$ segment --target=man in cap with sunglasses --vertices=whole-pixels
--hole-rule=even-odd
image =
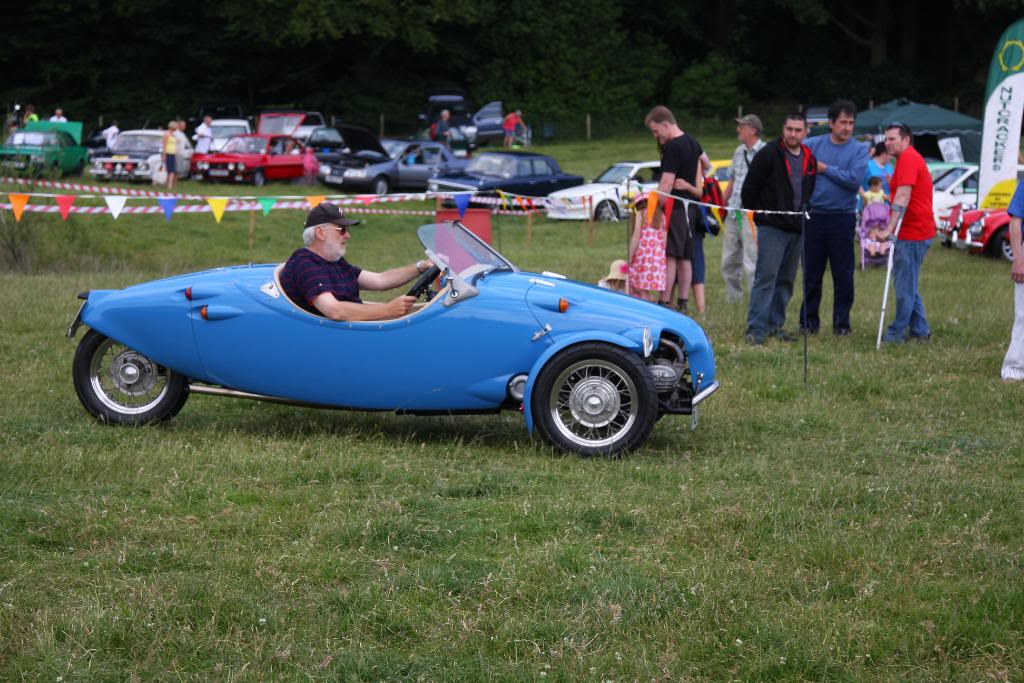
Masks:
[[[349,229],[361,222],[345,218],[337,205],[324,202],[313,208],[307,216],[303,233],[304,247],[294,251],[279,275],[284,292],[292,302],[311,313],[340,321],[372,321],[399,318],[409,313],[416,299],[408,295],[399,296],[386,303],[363,302],[359,295],[361,289],[381,291],[393,289],[411,281],[434,266],[427,260],[378,273],[362,269],[349,263],[345,258],[347,244],[351,236]]]

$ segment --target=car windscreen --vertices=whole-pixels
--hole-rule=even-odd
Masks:
[[[933,191],[949,191],[967,173],[969,169],[960,167],[950,169],[933,182]]]
[[[620,184],[629,178],[632,170],[632,166],[623,164],[616,164],[606,170],[597,177],[594,181],[596,183],[605,183]]]
[[[408,144],[408,142],[395,140],[380,140],[381,144],[388,156],[393,159],[398,157],[404,150]]]
[[[263,138],[253,137],[236,137],[229,140],[222,151],[226,153],[253,154],[263,154],[266,148],[267,140]]]
[[[452,271],[461,274],[471,268],[479,272],[497,269],[513,271],[517,270],[510,262],[459,224],[453,223],[438,223],[420,226],[417,232],[418,238],[426,249],[445,259]]]
[[[511,178],[515,174],[516,166],[516,157],[498,154],[481,154],[470,161],[466,168],[467,172],[483,175],[507,178]]]
[[[161,144],[162,136],[150,135],[137,135],[120,133],[117,138],[112,149],[114,153],[138,152],[159,153],[161,150]]]
[[[238,135],[243,135],[249,132],[246,126],[240,125],[213,125],[211,128],[213,138],[218,139],[223,139],[232,137]]]
[[[8,139],[6,144],[12,146],[32,146],[36,147],[43,146],[54,146],[58,144],[57,139],[55,134],[51,132],[27,131],[15,131]]]
[[[260,117],[258,125],[258,132],[262,134],[292,134],[302,123],[306,115],[300,114],[268,114]]]

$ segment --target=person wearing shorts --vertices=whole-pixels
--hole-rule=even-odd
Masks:
[[[162,161],[167,173],[167,179],[166,183],[168,188],[172,188],[176,185],[177,175],[176,164],[178,141],[175,135],[178,125],[176,121],[170,121],[162,140]]]

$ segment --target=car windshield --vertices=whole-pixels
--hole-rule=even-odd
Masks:
[[[135,135],[127,133],[121,133],[117,138],[112,149],[113,152],[123,153],[130,152],[138,152],[159,153],[161,149],[161,144],[162,136],[154,135]]]
[[[484,153],[471,160],[466,169],[469,173],[507,178],[511,178],[515,174],[516,164],[516,158],[507,155],[497,154],[488,154]]]
[[[261,116],[258,125],[258,132],[264,134],[292,134],[303,122],[305,115],[304,114],[269,114]]]
[[[631,177],[633,166],[626,164],[616,164],[606,170],[597,177],[594,181],[596,183],[604,183],[619,184]]]
[[[6,145],[15,146],[56,146],[58,143],[56,135],[51,132],[29,131],[17,131],[10,136]]]
[[[424,247],[442,259],[451,270],[463,277],[469,277],[475,273],[488,272],[492,270],[517,270],[514,265],[458,223],[439,223],[420,226],[417,231],[418,237]]]
[[[381,144],[388,156],[393,159],[398,157],[398,155],[402,153],[408,143],[404,141],[392,140],[380,140]]]
[[[245,126],[241,125],[211,125],[213,139],[223,139],[232,137],[236,135],[243,135],[249,132]]]
[[[944,174],[934,181],[933,186],[933,191],[948,191],[967,173],[969,169],[963,167],[951,168]]]
[[[267,142],[266,138],[254,137],[235,137],[228,141],[223,150],[226,153],[255,154],[259,154],[264,153]]]

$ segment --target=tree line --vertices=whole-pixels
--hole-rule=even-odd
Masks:
[[[497,99],[525,110],[529,120],[560,120],[587,112],[629,120],[656,102],[687,110],[735,111],[737,104],[824,104],[841,95],[863,106],[900,96],[950,106],[957,97],[962,111],[980,113],[985,78],[996,38],[1024,7],[1020,0],[870,0],[840,5],[819,0],[628,3],[617,0],[519,0],[513,3],[484,0],[156,0],[35,0],[7,18],[4,44],[0,48],[0,98],[6,104],[34,102],[43,114],[60,105],[74,119],[116,118],[135,125],[189,115],[205,100],[238,100],[253,113],[265,105],[299,105],[375,127],[380,113],[413,123],[429,85],[465,86],[478,104]]]

